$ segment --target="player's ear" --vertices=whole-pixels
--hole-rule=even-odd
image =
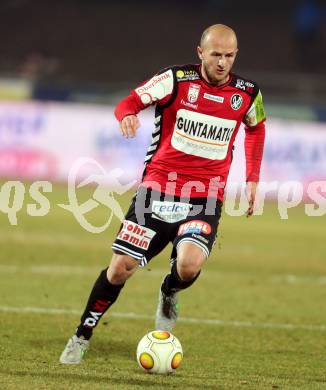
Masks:
[[[200,60],[203,60],[202,52],[203,52],[202,48],[199,46],[197,46],[197,53]]]

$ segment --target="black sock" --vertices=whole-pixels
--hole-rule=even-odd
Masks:
[[[117,299],[124,284],[118,285],[114,285],[109,282],[107,278],[107,268],[100,273],[100,274],[94,285],[90,295],[84,312],[81,318],[81,322],[77,329],[76,333],[77,337],[83,337],[88,340],[92,335],[93,330],[97,325],[100,319],[103,315],[108,309]]]
[[[162,284],[161,288],[163,292],[167,295],[171,295],[172,293],[180,291],[189,287],[193,284],[198,277],[201,271],[199,271],[197,275],[192,279],[187,281],[183,281],[178,274],[177,269],[177,261],[174,261],[172,266],[171,269],[171,273],[166,276]]]

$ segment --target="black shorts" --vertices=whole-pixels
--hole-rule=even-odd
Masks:
[[[211,198],[191,198],[186,199],[175,196],[170,196],[141,186],[133,198],[132,202],[118,233],[115,241],[112,246],[113,252],[126,254],[138,260],[141,266],[145,266],[152,258],[158,254],[172,241],[173,248],[171,259],[176,257],[178,247],[181,243],[186,242],[193,243],[202,249],[207,258],[213,246],[217,235],[217,229],[221,213],[222,203],[220,200]]]

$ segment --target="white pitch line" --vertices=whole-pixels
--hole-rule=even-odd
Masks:
[[[319,331],[323,332],[326,331],[326,325],[313,325],[309,324],[303,325],[297,324],[275,323],[256,323],[248,321],[227,321],[215,319],[202,319],[196,318],[182,317],[177,320],[182,323],[221,326],[229,327],[250,328],[277,329],[298,330]],[[76,309],[62,309],[52,308],[30,307],[24,307],[20,308],[18,307],[0,306],[0,312],[16,313],[20,314],[23,313],[46,314],[56,315],[58,314],[77,315],[81,315],[81,311]],[[131,312],[121,313],[117,312],[117,313],[114,312],[109,315],[115,318],[125,318],[139,320],[139,319],[154,320],[153,316],[139,314]]]
[[[23,231],[11,232],[0,230],[0,242],[14,242],[21,243],[25,245],[59,245],[71,247],[98,248],[105,248],[109,249],[110,247],[107,241],[103,239],[95,238],[90,235],[86,237],[81,238],[73,235],[65,234],[60,234],[56,232],[52,234],[42,233],[37,232],[35,233]]]
[[[304,284],[325,285],[326,283],[326,276],[316,276],[318,277],[310,276],[302,276],[294,275],[288,274],[290,275],[279,275],[272,277],[272,281],[275,283],[286,284],[294,285],[299,284]]]
[[[0,264],[0,273],[12,274],[20,272],[35,274],[66,275],[88,275],[92,273],[98,274],[102,266],[88,266],[64,265],[52,265],[46,264],[35,266],[22,266],[6,264]],[[264,277],[264,282],[269,282],[274,284],[297,285],[326,285],[326,275],[312,276],[306,276],[286,274],[278,274],[274,275],[269,275]],[[229,272],[204,269],[202,276],[206,279],[215,279],[220,278],[225,280],[227,278],[240,278],[243,280],[256,278],[256,276],[252,274],[237,272]],[[136,276],[147,277],[160,277],[169,270],[168,264],[165,269],[161,268],[150,269],[150,266],[144,269],[140,269]]]

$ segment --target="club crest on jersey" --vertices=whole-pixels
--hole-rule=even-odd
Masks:
[[[196,84],[190,84],[188,91],[188,95],[187,97],[188,101],[192,103],[196,102],[199,96],[200,86]]]
[[[231,96],[230,103],[233,110],[239,110],[243,102],[243,99],[241,95],[239,94],[235,94]]]

